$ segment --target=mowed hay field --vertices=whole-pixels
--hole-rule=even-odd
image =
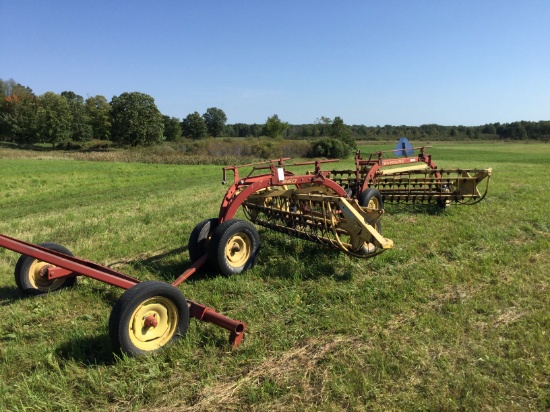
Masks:
[[[495,410],[504,411],[549,410],[550,406],[550,144],[440,144],[429,150],[439,167],[494,168],[487,199],[474,206],[452,206],[442,212],[426,207],[387,206],[383,221],[384,235],[396,243],[393,249],[371,260],[357,260],[317,245],[260,229],[262,244],[258,263],[252,270],[232,277],[197,274],[179,287],[185,296],[232,318],[248,322],[247,334],[240,348],[230,350],[227,331],[192,319],[187,336],[154,356],[121,359],[112,355],[108,334],[109,313],[123,290],[81,277],[74,288],[37,298],[21,297],[12,275],[18,254],[0,249],[0,411],[38,410],[256,411],[426,410]],[[142,280],[155,279],[170,282],[189,266],[187,238],[198,221],[216,216],[226,187],[221,185],[221,167],[81,161],[55,155],[0,149],[0,233],[34,243],[50,241],[62,244],[79,256],[111,267]],[[362,146],[365,153],[394,146]]]

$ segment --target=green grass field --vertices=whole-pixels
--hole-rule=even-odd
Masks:
[[[353,410],[492,410],[507,411],[548,410],[550,406],[550,145],[546,144],[440,144],[429,150],[439,167],[494,168],[487,199],[475,206],[453,206],[439,214],[428,208],[388,206],[383,221],[384,235],[395,242],[394,249],[366,262],[312,244],[260,229],[262,247],[257,265],[252,270],[232,277],[198,274],[179,286],[184,295],[248,325],[244,343],[233,352],[227,344],[227,331],[192,319],[187,336],[154,356],[121,359],[112,355],[107,328],[110,311],[123,290],[82,277],[73,289],[35,298],[23,298],[16,288],[12,273],[18,254],[0,249],[0,411],[40,410],[139,410],[156,411],[285,410],[330,411]],[[221,185],[221,167],[88,161],[76,160],[61,155],[1,149],[0,233],[34,243],[51,241],[65,245],[75,254],[144,280],[156,279],[170,282],[189,266],[187,239],[197,222],[216,216],[226,187]],[[393,148],[368,145],[362,152]]]

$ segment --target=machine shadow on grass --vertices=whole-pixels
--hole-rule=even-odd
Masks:
[[[416,214],[439,215],[444,215],[447,209],[438,205],[432,204],[416,204],[394,203],[385,203],[384,206],[385,214],[382,218],[382,225],[384,220],[383,219],[389,215],[396,214],[409,214],[411,213]]]
[[[61,359],[68,360],[74,360],[81,363],[92,365],[107,365],[114,364],[116,360],[115,355],[113,354],[108,334],[104,333],[103,335],[92,337],[83,337],[69,341],[61,345],[56,348],[56,353]],[[19,300],[24,299],[44,299],[48,294],[33,296],[26,296],[19,291],[16,287],[0,287],[0,307],[10,305]],[[105,300],[114,302],[117,298],[114,294],[108,293]],[[53,293],[65,293],[66,291],[61,290]]]
[[[261,233],[262,243],[256,268],[260,267],[261,275],[265,277],[293,278],[303,280],[314,280],[329,276],[337,281],[347,281],[351,279],[352,273],[349,263],[352,258],[339,251],[330,248],[310,241],[293,238],[286,235],[266,230]]]
[[[20,299],[23,297],[23,294],[19,291],[17,287],[13,287],[3,286],[5,287],[0,287],[0,307],[3,306],[7,306]]]
[[[339,281],[345,281],[351,279],[351,271],[348,267],[350,258],[338,251],[309,241],[294,238],[264,229],[260,234],[262,241],[255,269],[260,275],[268,277],[275,277],[309,279],[315,279],[323,277],[331,277]],[[116,269],[122,264],[130,266],[134,269],[152,274],[150,278],[171,283],[192,265],[191,261],[187,258],[179,260],[173,258],[188,250],[188,245],[143,259],[138,258],[122,262],[111,263],[109,267]],[[221,275],[207,263],[184,282],[189,284],[197,281],[212,279]],[[289,259],[296,264],[289,266]],[[117,298],[113,296],[112,301],[116,301]]]
[[[308,241],[301,240],[268,231],[263,231],[262,236],[264,245],[259,257],[255,270],[262,276],[274,278],[278,277],[302,280],[314,280],[329,276],[337,281],[350,281],[353,272],[349,267],[349,258],[341,253]],[[72,360],[87,365],[111,365],[117,362],[117,355],[113,353],[108,334],[103,333],[97,336],[85,336],[76,338],[62,344],[56,348],[56,353],[59,358],[68,361]],[[187,245],[143,259],[138,258],[130,261],[112,263],[110,266],[129,265],[139,270],[153,274],[160,280],[170,283],[188,268],[191,264],[187,259],[179,261],[173,258],[181,254],[187,250]],[[227,345],[227,337],[214,333],[201,333],[200,345],[209,346],[213,345],[221,347]],[[191,282],[223,276],[208,268],[202,268],[186,281]],[[119,297],[116,291],[105,290],[99,287],[97,291],[101,293],[105,301],[114,304]],[[19,298],[16,288],[7,292],[12,300]],[[270,258],[270,250],[283,251],[276,254],[277,259]],[[204,330],[213,327],[212,325],[203,325]]]
[[[113,352],[108,334],[105,333],[98,336],[83,337],[71,340],[61,345],[56,348],[56,354],[61,359],[68,361],[72,360],[87,365],[111,365],[116,363],[116,356]]]

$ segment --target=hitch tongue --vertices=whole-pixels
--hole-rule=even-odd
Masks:
[[[230,331],[229,341],[233,349],[237,348],[240,344],[243,338],[246,327],[246,323],[236,320],[231,319],[218,313],[213,309],[193,301],[188,300],[190,312],[190,316],[196,319],[214,324],[227,330]]]

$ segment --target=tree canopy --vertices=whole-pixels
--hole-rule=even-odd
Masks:
[[[112,141],[121,146],[148,146],[163,141],[163,118],[155,103],[153,98],[149,95],[137,92],[130,93],[123,93],[119,96],[113,97],[111,101],[112,125],[111,137]]]
[[[42,141],[50,143],[55,146],[63,146],[69,143],[71,138],[71,122],[72,120],[71,111],[68,100],[64,96],[51,92],[47,92],[40,96],[41,105],[39,109],[39,134]]]
[[[4,137],[16,142],[25,144],[37,142],[39,138],[39,127],[38,110],[40,106],[40,99],[33,94],[25,94],[5,96],[0,114],[0,132]]]
[[[71,115],[70,140],[77,142],[83,142],[91,140],[93,137],[93,132],[82,96],[78,95],[71,91],[63,91],[60,96],[65,97],[68,102]]]
[[[205,138],[207,134],[207,127],[206,123],[204,119],[198,112],[195,112],[190,114],[183,120],[182,125],[184,136],[190,138],[194,140],[201,139]]]
[[[227,119],[224,111],[218,108],[213,107],[207,109],[203,116],[204,120],[206,124],[208,134],[213,137],[217,137],[221,135],[224,129]]]
[[[207,136],[250,137],[268,136],[272,138],[307,139],[314,141],[325,138],[341,142],[353,149],[356,140],[385,140],[406,137],[413,139],[456,140],[498,139],[505,140],[531,140],[550,141],[550,121],[520,121],[508,123],[492,123],[476,126],[424,124],[419,126],[393,125],[386,124],[382,126],[346,125],[341,117],[337,116],[333,119],[322,115],[312,123],[290,125],[275,115],[268,117],[265,124],[248,124],[244,123],[226,124],[227,117],[221,108],[209,107],[202,116],[195,112],[189,115],[180,123],[176,117],[162,116],[151,96],[137,92],[121,94],[112,98],[111,102],[99,95],[85,99],[72,91],[65,91],[60,94],[49,92],[36,96],[31,88],[20,84],[12,79],[6,80],[0,79],[0,140],[28,144],[46,142],[65,147],[82,147],[92,139],[109,140],[121,146],[153,145],[164,140],[171,141],[178,140],[184,131],[184,138],[201,139]],[[319,145],[321,151],[340,151],[340,146],[332,141],[325,141]]]
[[[334,118],[330,127],[330,132],[332,136],[338,140],[342,141],[343,143],[351,148],[355,148],[355,139],[354,139],[350,128],[346,125],[341,117],[338,116]]]
[[[275,114],[268,118],[264,127],[264,132],[266,136],[273,138],[282,138],[285,131],[289,128],[289,124],[280,120],[277,114]]]
[[[85,102],[86,111],[90,125],[92,128],[92,133],[94,138],[104,140],[109,140],[111,135],[111,128],[112,124],[111,119],[111,105],[104,96],[98,95],[87,98]]]
[[[179,119],[174,117],[167,116],[163,116],[164,128],[164,139],[167,141],[175,141],[179,140],[182,136],[182,131]]]

